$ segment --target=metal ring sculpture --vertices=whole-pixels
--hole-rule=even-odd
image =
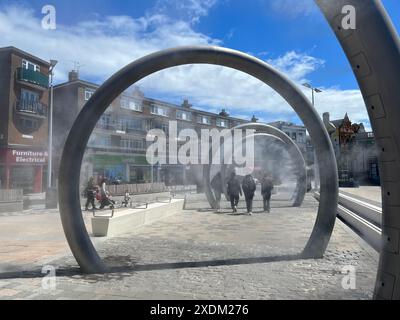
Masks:
[[[211,184],[210,179],[211,181],[211,165],[204,165],[203,168],[203,180],[205,187],[205,191],[206,197],[212,209],[218,209],[218,208],[215,196],[212,190]],[[243,137],[242,142],[246,140],[250,136],[257,137],[262,136],[277,141],[285,147],[287,146],[284,141],[278,137],[271,134],[263,133],[254,133],[254,134]],[[227,187],[226,180],[227,182],[226,173],[226,167],[229,165],[221,165],[220,174],[221,172],[221,177],[223,188],[223,192],[225,196],[228,201]]]
[[[400,139],[400,94],[398,93],[400,80],[400,44],[399,37],[392,23],[381,2],[377,0],[366,1],[362,0],[315,0],[325,16],[345,52],[357,79],[366,104],[370,120],[375,136],[376,142],[381,152],[379,158],[382,189],[382,247],[375,291],[375,299],[400,299]],[[343,14],[342,10],[345,5],[350,5],[354,7],[357,14],[356,29],[344,29],[342,25]]]
[[[87,273],[94,273],[105,272],[107,268],[102,261],[91,242],[83,221],[79,198],[79,179],[82,160],[88,140],[100,117],[113,100],[129,87],[147,76],[159,71],[176,66],[191,64],[212,64],[232,68],[246,73],[260,80],[274,89],[292,106],[308,129],[317,151],[321,178],[321,199],[315,225],[309,240],[303,252],[304,257],[322,257],[325,251],[335,224],[338,196],[338,181],[336,161],[331,141],[321,119],[309,101],[297,86],[286,77],[261,60],[240,52],[224,48],[205,46],[195,46],[171,49],[158,52],[142,58],[125,67],[105,82],[95,93],[82,109],[75,122],[67,139],[63,152],[60,169],[59,182],[60,210],[61,218],[65,234],[72,252],[83,271]]]
[[[255,130],[255,133],[263,133],[272,135],[280,139],[285,143],[290,156],[296,168],[297,182],[295,192],[293,196],[294,201],[293,206],[297,207],[301,206],[307,191],[307,174],[306,163],[300,150],[293,140],[282,131],[277,128],[270,125],[259,123],[250,123],[246,124],[240,125],[231,130],[243,130],[250,129]],[[210,165],[206,165],[204,168],[203,177],[206,196],[213,210],[217,208],[215,197],[211,189],[210,176]],[[225,181],[225,167],[223,164],[221,171],[222,181]],[[226,186],[223,182],[224,192],[226,195]]]

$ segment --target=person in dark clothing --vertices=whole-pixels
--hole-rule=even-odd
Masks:
[[[237,178],[235,172],[232,172],[231,176],[227,184],[227,192],[230,199],[232,209],[235,214],[237,212],[237,208],[239,201],[240,196],[242,196],[242,191],[239,180]]]
[[[91,205],[93,210],[95,210],[97,209],[95,205],[95,198],[96,188],[93,177],[91,177],[88,182],[87,186],[85,190],[85,194],[87,199],[85,206],[85,210],[88,211],[89,207],[89,205]]]
[[[247,213],[252,216],[252,211],[254,195],[256,190],[256,184],[252,176],[250,175],[246,175],[242,183],[242,189],[245,196],[246,205],[247,207]]]
[[[211,186],[213,190],[217,205],[217,208],[216,208],[219,213],[220,209],[220,206],[221,196],[223,192],[222,177],[220,172],[218,172],[212,180],[211,182]]]
[[[272,193],[272,191],[274,188],[273,181],[271,177],[267,174],[265,174],[261,182],[261,192],[263,199],[264,211],[269,213],[270,211],[270,201]]]

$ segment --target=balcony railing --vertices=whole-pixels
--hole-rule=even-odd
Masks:
[[[47,117],[48,111],[48,107],[45,105],[37,101],[33,101],[24,99],[19,99],[21,100],[17,100],[16,107],[17,111],[20,112],[42,117]]]
[[[17,71],[17,77],[18,81],[23,81],[31,83],[39,86],[44,88],[48,88],[49,86],[49,77],[39,72],[32,70],[24,68],[18,68]]]

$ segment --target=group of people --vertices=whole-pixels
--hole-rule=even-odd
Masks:
[[[235,172],[232,172],[227,184],[227,192],[233,212],[237,213],[240,197],[244,194],[246,203],[247,213],[248,215],[252,215],[253,207],[253,202],[257,186],[256,182],[252,175],[246,175],[241,183]],[[261,181],[261,193],[263,200],[263,206],[264,212],[270,212],[270,203],[272,192],[274,188],[273,180],[269,174],[264,174],[264,175]],[[211,186],[214,192],[217,204],[217,210],[220,211],[220,206],[221,196],[223,192],[223,183],[221,173],[217,173],[211,182]]]
[[[90,177],[84,192],[87,199],[85,206],[85,210],[88,211],[91,204],[93,210],[97,210],[98,208],[96,207],[95,200],[97,200],[101,203],[99,208],[101,210],[108,206],[113,206],[115,203],[115,201],[111,199],[111,196],[107,189],[107,179],[103,178],[100,183],[100,185],[96,185],[94,177]]]

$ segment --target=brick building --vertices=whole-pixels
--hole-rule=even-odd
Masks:
[[[0,160],[0,187],[7,189],[23,189],[25,193],[38,193],[44,191],[44,181],[46,181],[47,149],[48,139],[49,73],[50,63],[14,47],[0,48]]]
[[[96,126],[88,143],[87,150],[82,169],[82,178],[86,180],[87,176],[106,177],[112,182],[139,183],[155,181],[162,181],[168,185],[194,183],[197,178],[193,176],[196,170],[190,170],[184,165],[174,165],[150,166],[146,159],[146,152],[147,148],[146,135],[150,129],[160,129],[168,134],[170,121],[177,121],[178,132],[184,129],[191,128],[198,132],[203,128],[210,129],[214,128],[221,129],[230,128],[249,121],[231,117],[224,110],[219,114],[212,113],[196,109],[186,100],[180,105],[176,105],[145,97],[139,89],[135,88],[125,92],[114,101],[105,112]],[[76,70],[69,73],[69,81],[54,87],[54,155],[55,175],[57,175],[62,150],[71,127],[79,112],[97,88],[98,85],[80,79]]]
[[[379,179],[378,154],[373,132],[366,132],[363,123],[353,123],[346,114],[343,119],[331,120],[329,113],[324,113],[323,120],[331,139],[334,149],[339,172],[339,181],[342,186],[352,186],[359,183],[372,183],[379,184]]]

